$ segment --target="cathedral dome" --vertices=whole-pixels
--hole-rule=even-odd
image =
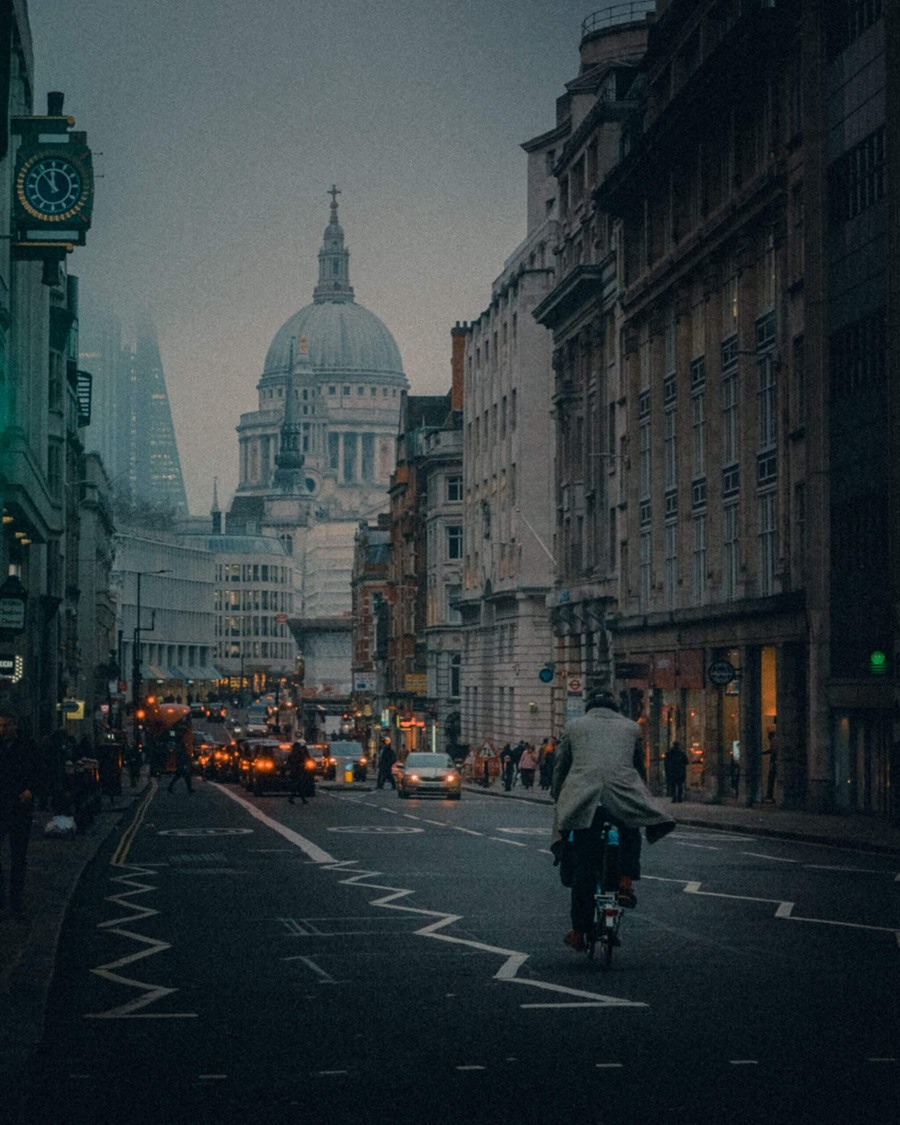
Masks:
[[[399,349],[391,333],[379,318],[356,302],[349,278],[349,252],[344,244],[344,232],[338,221],[337,188],[331,188],[331,212],[319,254],[319,279],[313,294],[313,302],[299,310],[277,332],[267,352],[263,376],[282,376],[289,371],[300,340],[305,337],[310,364],[318,376],[394,377],[405,382]]]
[[[315,301],[301,309],[285,322],[274,337],[266,355],[264,376],[281,375],[288,371],[294,351],[301,337],[306,337],[311,365],[318,375],[357,375],[372,376],[391,375],[403,378],[403,369],[399,349],[391,333],[377,316],[352,300],[329,301],[324,299]]]

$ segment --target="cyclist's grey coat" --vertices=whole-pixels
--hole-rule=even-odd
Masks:
[[[635,746],[641,734],[638,724],[610,709],[600,707],[593,709],[568,724],[564,729],[557,752],[550,793],[556,804],[553,829],[553,843],[569,830],[589,828],[597,805],[602,803],[612,816],[629,826],[638,827],[656,826],[674,828],[675,821],[658,807],[635,767]]]

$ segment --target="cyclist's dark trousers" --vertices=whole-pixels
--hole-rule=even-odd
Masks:
[[[627,875],[634,879],[640,878],[640,860],[641,842],[640,829],[623,827],[601,805],[595,812],[591,826],[585,829],[576,829],[573,833],[573,881],[571,889],[571,921],[573,930],[582,933],[589,932],[593,920],[594,892],[601,875],[603,823],[608,822],[617,826],[619,833],[619,847],[608,850],[612,869],[607,871],[608,889],[615,889],[620,875]]]

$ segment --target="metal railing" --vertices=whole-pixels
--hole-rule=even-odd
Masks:
[[[625,0],[625,2],[615,3],[601,10],[595,11],[585,18],[582,24],[582,37],[594,31],[626,23],[643,21],[646,15],[655,13],[656,7],[656,0]]]

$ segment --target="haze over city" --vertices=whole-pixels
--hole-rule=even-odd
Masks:
[[[44,108],[47,90],[65,91],[65,106],[94,149],[97,184],[93,231],[72,267],[81,282],[83,326],[97,309],[120,317],[126,336],[137,317],[148,315],[156,325],[191,512],[208,512],[216,476],[223,506],[237,484],[237,425],[241,412],[256,409],[256,385],[271,338],[288,317],[311,300],[332,183],[337,185],[356,299],[383,320],[398,342],[413,394],[442,393],[449,385],[450,326],[478,315],[489,304],[491,283],[525,233],[525,140],[554,126],[554,101],[577,71],[581,21],[601,3],[584,0],[507,0],[439,6],[403,0],[349,0],[340,6],[267,0],[250,6],[230,0],[201,4],[165,0],[148,6],[89,0],[75,7],[60,0],[38,0],[29,7],[35,51],[37,109]]]

